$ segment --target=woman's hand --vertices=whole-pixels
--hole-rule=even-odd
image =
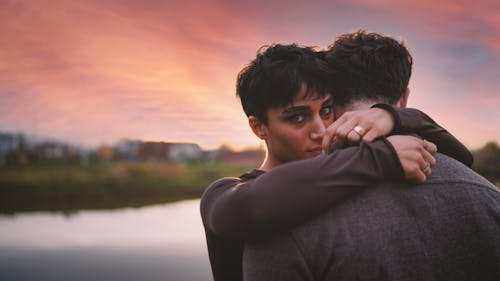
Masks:
[[[323,139],[322,146],[325,152],[329,153],[332,142],[340,146],[340,147],[359,143],[361,140],[365,142],[371,142],[378,137],[387,135],[394,129],[394,117],[387,111],[380,108],[372,108],[367,110],[363,110],[346,112],[338,119],[327,128]]]
[[[387,138],[388,141],[392,144],[396,151],[402,165],[406,179],[413,182],[423,183],[431,173],[431,167],[435,165],[436,160],[433,156],[437,151],[437,147],[431,142],[410,136],[395,135]]]

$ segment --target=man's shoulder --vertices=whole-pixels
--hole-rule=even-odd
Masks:
[[[408,218],[426,222],[431,219],[430,212],[435,212],[436,217],[431,217],[437,221],[445,221],[447,217],[438,215],[454,210],[474,213],[473,216],[491,207],[500,218],[500,192],[497,187],[465,165],[443,154],[436,154],[437,162],[433,169],[432,174],[425,184],[414,184],[399,182],[387,182],[368,187],[354,196],[347,199],[337,206],[331,208],[322,214],[295,228],[293,232],[294,236],[304,239],[314,239],[323,240],[322,233],[326,233],[332,237],[338,236],[339,241],[344,239],[347,232],[355,231],[349,234],[355,236],[364,231],[375,232],[379,226],[386,226],[395,223],[406,223]]]
[[[445,156],[438,155],[436,169],[428,183],[419,185],[388,183],[371,186],[322,214],[291,230],[289,234],[315,272],[331,271],[332,276],[355,274],[360,269],[377,275],[377,269],[385,268],[389,271],[399,272],[398,265],[403,259],[405,264],[418,263],[426,263],[422,258],[429,254],[436,256],[443,256],[453,260],[453,253],[460,257],[469,254],[474,257],[482,258],[494,251],[500,251],[500,243],[497,237],[500,226],[500,193],[491,183],[460,163]],[[473,248],[483,249],[488,242],[493,249],[482,254]],[[454,249],[453,245],[465,245]]]
[[[270,245],[285,245],[297,250],[293,253],[287,253],[287,259],[294,259],[297,254],[306,265],[310,272],[319,273],[342,280],[353,280],[361,274],[372,277],[385,272],[403,275],[412,270],[417,275],[422,274],[423,268],[430,268],[427,258],[429,255],[443,257],[447,260],[458,262],[465,257],[472,257],[462,263],[468,264],[475,259],[490,259],[492,252],[500,252],[500,240],[496,238],[500,229],[500,192],[489,182],[464,165],[444,155],[436,155],[437,163],[427,184],[411,184],[399,182],[388,182],[368,187],[320,215],[270,240]],[[451,275],[456,272],[456,268],[443,268],[442,271]],[[284,257],[274,252],[268,252],[271,257]],[[422,267],[413,267],[419,263]]]
[[[448,156],[438,153],[435,155],[436,161],[436,165],[432,169],[432,173],[425,184],[430,185],[442,184],[449,185],[457,185],[473,187],[485,187],[489,190],[498,191],[494,185],[486,179],[468,167]]]
[[[408,218],[426,222],[430,219],[428,209],[432,210],[437,215],[456,210],[462,210],[466,212],[476,212],[491,207],[500,215],[500,191],[490,182],[463,164],[443,154],[436,154],[437,162],[432,171],[431,177],[423,184],[413,184],[401,182],[386,182],[368,187],[357,194],[345,200],[337,206],[331,208],[322,214],[297,227],[291,232],[302,241],[330,239],[322,235],[329,236],[341,241],[348,236],[358,238],[363,236],[363,232],[369,232],[384,231],[380,226],[386,227],[395,223],[406,224]],[[441,221],[446,220],[445,215],[436,220]]]

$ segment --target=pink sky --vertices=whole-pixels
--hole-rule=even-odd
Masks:
[[[124,137],[146,140],[181,141],[195,142],[211,149],[225,142],[236,146],[259,145],[259,140],[251,134],[240,106],[234,95],[235,78],[238,70],[252,59],[260,46],[271,43],[297,43],[305,45],[327,46],[335,36],[361,28],[369,31],[385,33],[406,40],[415,60],[409,106],[422,109],[471,148],[476,148],[491,140],[500,142],[500,96],[496,94],[499,88],[500,30],[500,4],[496,1],[409,1],[384,0],[308,1],[96,1],[80,0],[10,1],[0,2],[0,131],[31,133],[86,145],[112,144]]]

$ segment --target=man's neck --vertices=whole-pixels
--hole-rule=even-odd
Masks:
[[[374,105],[378,103],[387,103],[383,101],[371,100],[356,100],[358,101],[353,101],[342,106],[334,106],[334,110],[335,116],[336,119],[340,117],[343,113],[350,111],[363,110],[367,110],[369,109]],[[397,104],[393,104],[393,106],[399,106],[399,103],[395,103]]]
[[[362,101],[354,101],[342,106],[334,105],[334,111],[336,120],[337,119],[344,113],[350,111],[362,110],[366,110],[368,109],[375,104],[377,103],[373,101],[364,100],[360,100]]]
[[[364,101],[357,101],[353,102],[346,106],[346,110],[349,111],[362,110],[366,110],[372,108],[370,107],[377,103],[374,101],[362,100]]]

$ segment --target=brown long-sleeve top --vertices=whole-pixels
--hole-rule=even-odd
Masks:
[[[328,155],[283,164],[267,172],[257,170],[253,170],[237,178],[225,178],[212,183],[206,190],[201,199],[200,210],[205,229],[210,261],[215,281],[229,280],[234,281],[242,280],[242,256],[244,239],[261,235],[268,235],[298,224],[337,204],[346,197],[353,194],[362,188],[383,180],[403,180],[404,173],[394,148],[384,137],[369,144],[363,143],[359,146],[336,150]],[[424,138],[434,142],[440,151],[470,166],[472,162],[472,155],[462,144],[425,114],[415,109],[402,109],[380,105],[395,116],[395,133],[417,133]]]

